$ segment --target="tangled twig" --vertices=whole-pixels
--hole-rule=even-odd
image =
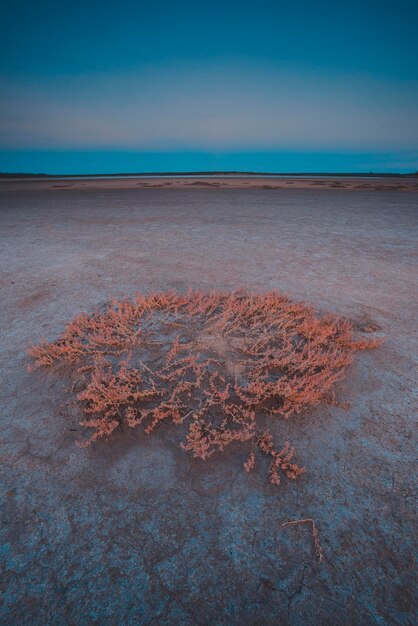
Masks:
[[[318,531],[315,522],[312,518],[308,518],[304,519],[296,520],[286,522],[282,524],[282,527],[287,527],[287,526],[304,524],[306,523],[311,524],[312,529],[312,533],[314,544],[314,548],[318,558],[319,562],[322,562],[323,558],[323,553],[322,549],[320,545]]]

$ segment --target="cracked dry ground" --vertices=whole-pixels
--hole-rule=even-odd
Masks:
[[[0,624],[55,624],[413,624],[414,487],[413,483],[416,343],[415,339],[418,194],[370,191],[142,189],[79,191],[61,189],[8,191],[7,183],[0,184],[1,337],[1,434],[2,486]],[[191,459],[179,446],[177,429],[164,426],[149,439],[133,429],[83,450],[77,447],[79,416],[61,381],[47,373],[27,374],[25,349],[43,336],[53,340],[79,311],[92,309],[112,297],[125,298],[142,291],[185,288],[278,290],[361,324],[379,326],[386,339],[383,347],[359,354],[338,389],[338,399],[351,401],[350,410],[326,406],[288,421],[278,429],[294,445],[307,473],[297,481],[283,480],[279,489],[267,483],[262,469],[249,475],[242,470],[243,454],[239,446],[205,462]],[[282,527],[284,521],[314,518],[325,559],[317,561],[310,525]]]

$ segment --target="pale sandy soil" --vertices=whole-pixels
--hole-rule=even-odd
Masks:
[[[1,355],[0,366],[2,488],[0,623],[9,625],[126,624],[306,624],[359,625],[412,624],[414,607],[415,438],[417,341],[416,336],[418,241],[418,192],[308,188],[265,189],[139,188],[138,181],[70,181],[72,189],[53,187],[67,181],[0,182]],[[90,311],[110,298],[130,296],[139,290],[184,289],[190,287],[208,289],[282,290],[292,297],[348,317],[358,325],[375,324],[386,343],[375,351],[358,354],[338,392],[340,400],[351,400],[351,408],[325,407],[272,427],[278,441],[289,440],[297,449],[297,459],[307,470],[297,483],[284,479],[279,489],[265,482],[266,465],[249,475],[242,470],[244,456],[239,446],[204,463],[190,458],[178,446],[179,433],[168,425],[148,439],[135,431],[121,433],[86,450],[75,446],[81,427],[65,382],[44,373],[28,374],[25,350],[42,337],[55,338],[68,320],[81,311]],[[315,519],[324,555],[322,564],[315,557],[309,528],[281,527],[285,521],[308,517]]]

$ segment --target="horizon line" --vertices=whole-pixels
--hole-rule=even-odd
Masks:
[[[309,171],[291,172],[266,172],[230,170],[207,170],[205,171],[164,171],[142,172],[89,173],[89,174],[70,173],[52,174],[41,172],[0,172],[0,178],[90,178],[128,177],[167,176],[173,177],[192,176],[223,176],[234,175],[257,176],[287,176],[291,177],[306,176],[321,176],[360,177],[364,176],[381,177],[403,177],[418,176],[418,171],[402,172],[375,172],[371,171],[343,172],[313,172]]]

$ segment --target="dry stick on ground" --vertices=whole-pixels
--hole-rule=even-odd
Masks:
[[[163,423],[186,424],[188,429],[183,448],[204,460],[235,442],[248,445],[248,457],[244,465],[245,471],[252,471],[256,463],[256,453],[266,456],[270,461],[269,480],[277,486],[280,482],[279,470],[290,479],[298,478],[305,470],[291,461],[295,450],[285,442],[282,448],[275,446],[271,432],[263,424],[264,418],[276,421],[290,418],[323,402],[335,403],[333,386],[342,378],[356,351],[376,347],[381,340],[354,338],[352,324],[333,315],[318,315],[314,309],[276,292],[255,295],[244,292],[219,293],[190,292],[186,294],[172,293],[139,294],[133,301],[112,301],[105,310],[77,316],[57,340],[32,347],[29,352],[33,362],[32,368],[48,367],[71,377],[77,390],[77,399],[84,418],[79,424],[94,431],[89,440],[80,444],[85,446],[102,437],[109,437],[117,427],[143,425],[146,434],[150,434]]]
[[[283,523],[281,527],[285,527],[293,525],[298,525],[307,523],[311,524],[315,551],[318,557],[319,562],[322,562],[323,558],[323,553],[322,549],[320,545],[318,531],[315,522],[312,518],[307,518],[305,519],[295,520]]]

